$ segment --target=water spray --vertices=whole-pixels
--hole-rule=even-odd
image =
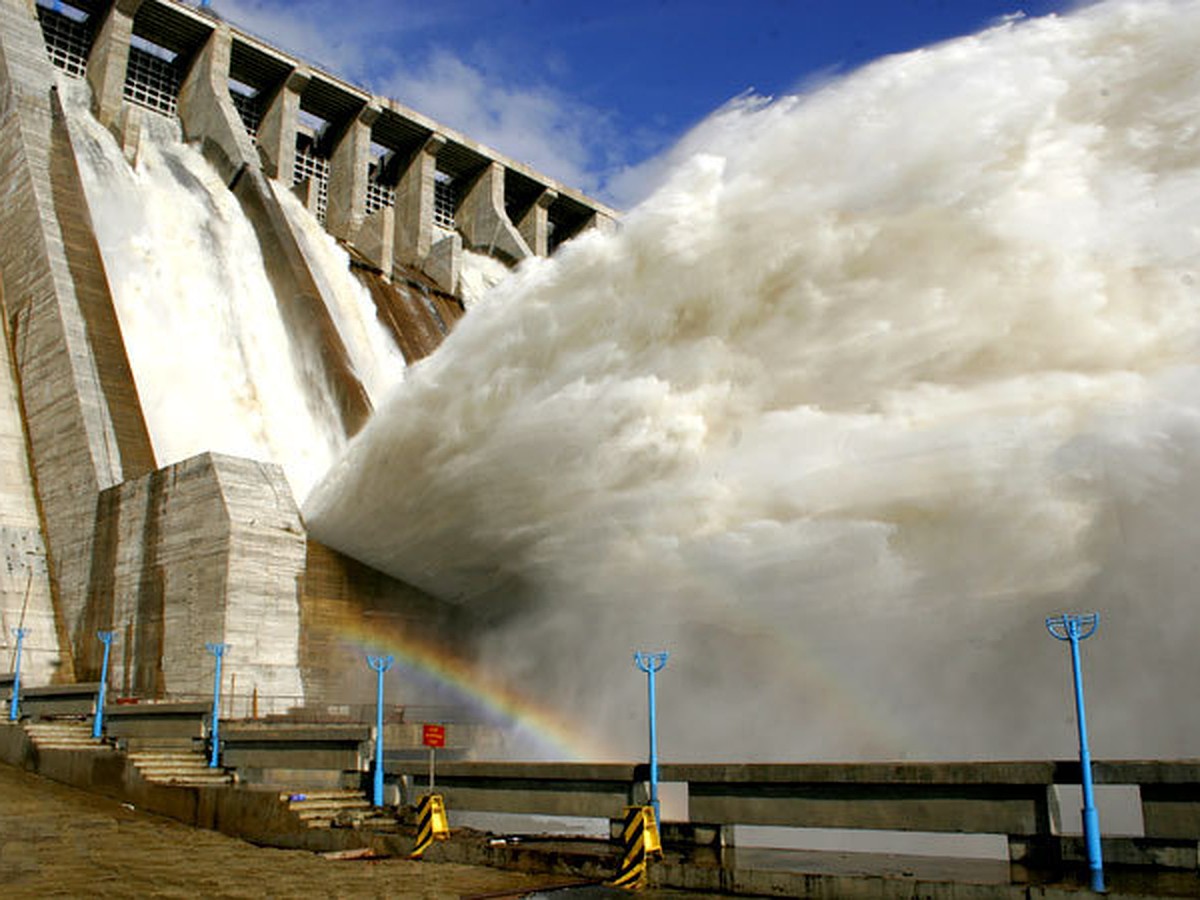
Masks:
[[[1083,805],[1082,814],[1085,840],[1091,874],[1091,889],[1097,892],[1105,892],[1099,821],[1094,800],[1091,759],[1087,732],[1079,644],[1097,631],[1098,613],[1066,613],[1058,616],[1046,617],[1045,624],[1052,637],[1070,643],[1079,743]]]

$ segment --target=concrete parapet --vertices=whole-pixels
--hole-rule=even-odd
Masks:
[[[327,228],[333,236],[355,243],[365,217],[367,187],[370,162],[371,127],[381,114],[381,106],[368,104],[347,122],[330,158],[328,200],[326,219]]]
[[[109,8],[103,22],[94,39],[87,64],[86,77],[93,93],[93,111],[100,122],[111,129],[116,125],[123,101],[134,17],[142,4],[142,0],[117,0]]]
[[[304,66],[292,70],[279,86],[267,105],[258,129],[257,144],[264,172],[268,177],[276,179],[286,186],[292,185],[294,178],[294,165],[301,94],[311,79],[311,72]]]
[[[22,688],[20,713],[23,717],[36,719],[60,716],[86,716],[92,714],[100,683],[69,684]]]
[[[246,166],[258,167],[258,154],[234,106],[230,95],[228,78],[233,37],[228,25],[219,23],[193,61],[189,72],[182,84],[178,99],[178,112],[185,135],[189,140],[200,142],[203,154],[217,169],[226,183],[231,183]]]
[[[370,729],[363,725],[265,724],[226,723],[222,729],[222,765],[237,771],[241,781],[297,787],[337,786],[358,781],[357,773],[363,771],[370,752]]]
[[[608,818],[619,816],[624,806],[633,802],[635,766],[628,764],[485,763],[450,763],[438,765],[436,779],[438,790],[445,796],[447,808],[460,810]],[[419,784],[427,772],[427,763],[415,761],[390,761],[386,772],[390,776],[404,776]]]
[[[509,263],[516,263],[534,254],[528,244],[509,219],[505,210],[504,193],[504,166],[494,160],[484,168],[467,189],[456,212],[456,223],[468,248],[496,256]]]
[[[104,727],[106,736],[116,740],[120,746],[132,749],[184,744],[190,745],[203,739],[205,735],[205,723],[211,713],[211,704],[197,702],[193,703],[162,703],[106,704],[104,712]]]

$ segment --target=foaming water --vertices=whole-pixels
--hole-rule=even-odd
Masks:
[[[300,243],[311,270],[320,283],[321,294],[327,301],[331,317],[346,349],[354,369],[373,403],[378,404],[389,389],[404,378],[405,360],[395,342],[379,324],[375,307],[367,290],[351,273],[348,255],[307,210],[295,195],[277,182],[272,182],[272,189]]]
[[[282,466],[297,497],[303,498],[345,442],[331,398],[302,374],[307,368],[287,335],[262,259],[256,234],[230,191],[196,149],[182,142],[175,121],[145,114],[136,165],[130,167],[112,135],[89,114],[87,86],[60,77],[88,204],[157,463],[162,467],[208,450],[273,461]],[[380,382],[393,375],[374,346],[352,332],[345,343],[359,352],[353,358],[381,392]],[[361,326],[353,298],[344,301],[336,287],[327,289],[339,327]],[[313,269],[324,282],[336,282],[336,259]]]
[[[1100,610],[1101,630],[1084,648],[1096,755],[1193,755],[1200,751],[1200,719],[1184,714],[1200,676],[1194,591],[1200,480],[1200,298],[1196,286],[1200,224],[1200,3],[1106,3],[1066,17],[1013,23],[927,50],[885,60],[803,98],[740,102],[718,113],[678,148],[675,174],[611,236],[589,234],[499,286],[374,418],[310,498],[305,514],[317,539],[497,620],[496,637],[479,649],[483,664],[634,755],[643,748],[644,682],[629,658],[632,649],[669,649],[673,656],[659,679],[661,747],[666,758],[996,757],[1074,753],[1068,662],[1041,619],[1065,607]]]

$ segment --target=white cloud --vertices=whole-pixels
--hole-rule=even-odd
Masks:
[[[609,114],[573,100],[549,85],[507,83],[502,76],[467,63],[451,51],[438,50],[420,65],[399,67],[378,86],[379,90],[493,148],[573,187],[592,192],[600,189],[607,164],[607,149],[614,144],[615,132]]]
[[[608,174],[620,168],[626,143],[614,125],[612,114],[581,102],[547,82],[516,80],[503,70],[503,56],[477,47],[468,63],[461,53],[429,44],[422,32],[436,24],[444,29],[452,10],[439,9],[436,18],[430,7],[372,0],[339,7],[328,0],[305,0],[284,4],[276,0],[221,0],[218,12],[231,22],[310,63],[398,101],[569,186],[603,196]]]

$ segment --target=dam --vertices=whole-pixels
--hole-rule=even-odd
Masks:
[[[1078,782],[1063,658],[1042,623],[1063,609],[1097,609],[1104,622],[1085,651],[1097,780],[1125,796],[1137,822],[1105,849],[1120,865],[1169,870],[1194,894],[1196,718],[1187,712],[1200,663],[1193,651],[1199,313],[1195,301],[1199,4],[1111,0],[1061,18],[1001,23],[967,39],[882,61],[802,97],[740,99],[698,128],[654,198],[616,221],[616,212],[398,104],[342,82],[205,11],[177,2],[48,3],[0,1],[0,229],[6,340],[3,628],[24,638],[29,729],[4,728],[4,758],[206,825],[283,821],[303,846],[369,837],[300,831],[297,820],[335,818],[382,829],[360,795],[369,755],[367,651],[400,658],[389,684],[387,783],[408,800],[424,769],[416,722],[435,718],[479,758],[553,758],[554,763],[447,761],[444,790],[453,810],[605,818],[644,799],[642,689],[629,650],[670,649],[661,679],[663,771],[687,797],[681,843],[722,847],[739,826],[917,829],[1002,838],[1007,861],[990,896],[1021,894],[1010,869],[1068,865],[1079,855],[1051,795]],[[106,655],[98,633],[114,634],[103,747],[34,720],[89,716]],[[193,756],[224,717],[222,772],[195,772]],[[147,730],[188,748],[187,758],[144,755]],[[227,713],[205,719],[215,660]],[[475,857],[521,856],[508,841],[473,845]],[[460,722],[446,705],[476,700]],[[720,866],[695,885],[723,886]]]
[[[5,311],[3,532],[6,559],[0,603],[8,665],[13,663],[15,628],[27,630],[22,659],[27,683],[89,682],[100,676],[100,628],[118,633],[110,675],[116,693],[158,700],[201,696],[213,677],[205,642],[228,642],[233,692],[263,715],[344,697],[362,661],[343,649],[340,636],[390,628],[416,637],[452,627],[453,612],[420,591],[348,559],[307,536],[297,503],[334,452],[359,430],[390,381],[433,351],[464,313],[461,269],[511,266],[528,257],[551,254],[578,232],[613,227],[614,211],[391,100],[345,83],[192,6],[168,0],[60,3],[6,0],[0,8],[3,167],[3,299]],[[173,242],[150,218],[157,213],[187,223],[184,205],[193,196],[196,220]]]

